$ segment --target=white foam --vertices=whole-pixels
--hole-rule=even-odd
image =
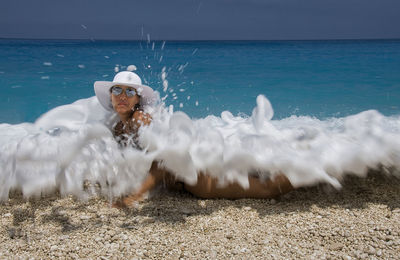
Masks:
[[[138,68],[134,65],[130,65],[126,67],[128,68],[125,70],[130,71],[136,71],[137,69]]]
[[[91,184],[100,183],[100,192],[106,195],[117,196],[131,191],[139,186],[155,159],[179,178],[188,183],[196,183],[197,172],[205,172],[217,178],[223,183],[237,181],[244,187],[248,187],[247,177],[249,173],[257,173],[261,176],[270,177],[283,172],[295,187],[310,185],[320,182],[327,182],[338,188],[344,175],[350,173],[364,176],[368,169],[380,166],[400,169],[400,116],[386,117],[373,110],[363,112],[349,117],[324,120],[308,117],[298,117],[294,116],[280,120],[272,120],[273,110],[269,101],[263,96],[257,96],[257,105],[249,117],[234,116],[228,111],[223,112],[220,117],[210,115],[204,118],[192,119],[182,112],[173,112],[173,107],[166,108],[161,104],[151,108],[145,108],[152,114],[153,122],[149,127],[141,129],[139,140],[144,150],[140,151],[132,148],[120,149],[112,136],[110,129],[117,119],[115,114],[105,111],[94,97],[77,101],[72,104],[58,107],[44,114],[34,124],[26,123],[16,125],[0,124],[0,163],[2,170],[0,174],[0,199],[7,199],[10,190],[20,189],[26,197],[54,191],[58,189],[63,194],[73,194],[83,199],[96,193],[94,184],[84,191],[83,182],[88,179]]]

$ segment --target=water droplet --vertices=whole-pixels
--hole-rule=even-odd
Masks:
[[[166,92],[168,88],[168,82],[169,81],[165,80],[163,82],[163,91]]]
[[[130,65],[127,67],[127,71],[136,71],[137,69],[138,68],[134,65]]]

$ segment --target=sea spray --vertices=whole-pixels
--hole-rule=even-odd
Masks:
[[[230,111],[224,111],[220,117],[210,115],[204,118],[192,119],[183,112],[167,108],[160,101],[156,106],[144,108],[152,115],[153,121],[151,125],[140,130],[139,141],[144,150],[139,150],[129,147],[121,148],[113,138],[111,130],[117,119],[116,114],[105,111],[94,97],[77,101],[71,104],[58,107],[41,116],[34,124],[25,123],[16,125],[0,124],[0,163],[1,167],[0,182],[0,199],[6,200],[11,190],[21,190],[26,197],[34,196],[59,190],[62,195],[71,194],[84,199],[99,193],[108,196],[117,196],[128,193],[138,188],[147,174],[153,161],[157,161],[161,166],[166,168],[180,180],[192,184],[196,183],[198,173],[202,172],[218,179],[222,185],[232,182],[237,182],[244,187],[248,187],[248,174],[257,175],[261,178],[269,178],[282,173],[286,175],[295,187],[313,185],[320,182],[326,182],[339,189],[341,179],[347,174],[365,175],[369,169],[384,168],[400,169],[400,118],[396,116],[386,117],[376,111],[371,110],[347,117],[322,120],[310,117],[300,117],[294,116],[280,120],[272,120],[273,110],[269,100],[260,94],[251,116],[234,116]]]

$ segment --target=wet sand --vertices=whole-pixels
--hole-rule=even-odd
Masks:
[[[185,192],[158,191],[149,199],[138,204],[135,209],[121,210],[110,208],[106,199],[98,198],[86,202],[78,201],[71,197],[62,198],[56,195],[35,199],[25,200],[15,192],[8,201],[0,205],[1,226],[0,241],[0,259],[21,258],[89,258],[110,259],[127,258],[150,259],[293,259],[299,258],[314,259],[400,259],[400,179],[379,173],[370,173],[368,178],[346,177],[342,190],[337,191],[325,185],[299,189],[274,200],[256,200],[252,199],[230,200],[208,200],[198,199]]]

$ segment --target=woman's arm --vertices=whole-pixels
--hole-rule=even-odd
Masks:
[[[162,182],[164,182],[166,186],[170,187],[174,185],[176,182],[175,176],[174,176],[164,169],[159,167],[157,162],[153,162],[151,167],[149,171],[149,174],[144,181],[138,191],[136,191],[118,201],[113,204],[113,206],[119,208],[128,207],[132,207],[135,202],[142,200],[145,193],[148,192]]]

